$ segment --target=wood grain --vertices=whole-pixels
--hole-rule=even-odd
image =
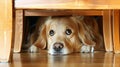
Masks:
[[[23,39],[22,41],[23,37],[23,15],[24,17],[23,13],[24,14],[23,10],[16,10],[15,13],[16,11],[15,20],[15,35],[14,48],[14,52],[20,52],[21,50],[22,43]]]
[[[120,15],[119,10],[114,10],[113,13],[113,35],[114,49],[115,54],[116,53],[120,53]]]
[[[35,67],[33,66],[38,67],[117,67],[115,66],[119,67],[120,59],[120,54],[115,55],[112,53],[97,52],[93,53],[75,53],[67,55],[59,56],[53,56],[46,53],[41,53],[42,52],[38,53],[15,53],[13,56],[13,61],[12,63],[4,64],[0,64],[1,67]]]
[[[12,16],[13,12],[12,11],[12,0],[0,0],[0,62],[8,62],[10,57],[11,48],[12,44],[11,41],[12,43],[12,20],[13,22],[12,18],[13,14]]]
[[[112,20],[111,15],[111,11],[109,10],[105,10],[107,11],[103,11],[103,33],[105,46],[106,51],[113,51],[113,47],[112,34],[112,26],[111,23],[112,25],[111,21],[112,23],[111,18]]]
[[[103,14],[103,10],[27,10],[29,9],[25,10],[25,16],[55,16],[68,15],[78,15],[91,16],[102,16]]]
[[[120,9],[120,0],[115,0],[117,1],[111,0],[15,0],[15,8],[18,9]]]

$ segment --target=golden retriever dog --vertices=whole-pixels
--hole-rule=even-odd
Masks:
[[[38,48],[45,49],[45,48],[48,49],[48,53],[52,55],[60,55],[69,54],[75,52],[93,52],[96,45],[100,45],[103,44],[102,41],[103,40],[102,37],[99,32],[98,27],[98,26],[95,19],[93,17],[83,16],[53,16],[55,17],[51,17],[39,19],[39,20],[36,26],[35,32],[31,35],[31,39],[30,41],[32,45],[29,50],[31,52],[37,52]]]

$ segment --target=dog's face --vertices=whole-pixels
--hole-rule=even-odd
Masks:
[[[93,35],[90,33],[89,32],[89,31],[92,32],[96,32],[91,30],[91,31],[89,30],[92,28],[88,28],[86,27],[85,29],[85,25],[83,21],[82,21],[83,19],[78,18],[80,17],[75,18],[77,17],[52,17],[48,18],[46,21],[45,20],[41,26],[37,28],[40,31],[37,33],[38,37],[36,41],[35,39],[34,45],[35,45],[43,49],[47,47],[48,51],[49,54],[56,55],[61,54],[59,55],[64,54],[69,54],[73,52],[80,52],[82,49],[83,53],[85,50],[85,52],[89,52],[90,51],[89,49],[91,48],[86,48],[86,47],[81,48],[83,44],[84,45],[95,45],[95,41],[94,43],[93,38],[95,39]],[[90,27],[89,25],[88,23],[88,27]],[[94,28],[93,29],[94,31]]]
[[[68,54],[73,52],[76,48],[77,47],[81,47],[79,46],[75,46],[78,44],[80,45],[80,42],[78,36],[78,30],[77,32],[78,28],[78,27],[76,23],[70,18],[65,17],[63,18],[58,18],[60,19],[56,18],[52,18],[52,19],[47,21],[46,24],[46,29],[47,27],[46,32],[47,39],[48,49],[48,53],[53,54]]]

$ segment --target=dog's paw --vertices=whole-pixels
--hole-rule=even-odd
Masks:
[[[90,52],[94,52],[94,46],[87,45],[83,45],[81,48],[80,52],[86,53]]]
[[[31,45],[28,51],[29,52],[34,53],[38,52],[38,48],[34,45]]]

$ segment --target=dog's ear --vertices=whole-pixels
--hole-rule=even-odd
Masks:
[[[76,16],[74,17],[78,26],[78,36],[83,45],[89,45],[94,46],[96,44],[93,40],[92,36],[93,36],[90,32],[89,28],[87,28],[87,25],[86,25],[84,20],[86,20],[84,16]]]
[[[32,34],[30,39],[32,40],[30,40],[31,44],[32,44],[42,49],[45,49],[46,47],[46,43],[47,39],[46,34],[46,26],[45,22],[46,18],[44,17],[45,18],[41,18],[39,19],[37,25],[36,23],[36,27],[34,33]]]
[[[34,46],[35,45],[40,48],[43,49],[47,48],[46,47],[46,39],[47,41],[46,36],[46,27],[47,26],[43,25],[42,24],[41,29],[39,29],[37,40],[34,42]]]

